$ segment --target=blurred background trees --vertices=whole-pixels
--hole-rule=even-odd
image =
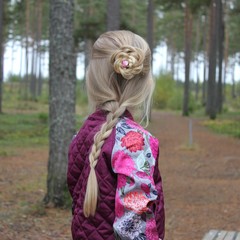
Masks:
[[[3,75],[3,44],[4,46],[3,41],[3,0],[0,0],[0,113],[2,113],[2,91]]]
[[[165,46],[167,50],[166,64],[155,74],[157,78],[161,76],[161,72],[169,73],[175,81],[180,80],[180,75],[183,83],[182,103],[182,115],[189,115],[189,109],[190,95],[194,95],[198,105],[204,107],[206,114],[213,118],[223,110],[223,104],[228,101],[227,88],[231,88],[231,98],[238,98],[238,83],[239,79],[235,79],[234,73],[239,65],[239,44],[240,32],[239,27],[240,19],[239,14],[240,0],[177,0],[171,1],[163,0],[159,1],[153,0],[138,1],[134,0],[129,1],[125,0],[104,1],[90,0],[75,0],[74,17],[74,47],[76,55],[76,64],[87,67],[92,44],[102,32],[112,29],[128,29],[145,37],[153,51],[156,66],[161,56],[155,52],[161,46]],[[19,78],[4,75],[6,79],[19,81],[19,93],[22,98],[36,100],[41,96],[43,80],[43,69],[49,50],[49,35],[48,31],[49,21],[49,2],[41,0],[35,1],[29,0],[4,1],[3,12],[3,39],[4,43],[13,48],[17,45],[21,47],[21,53],[17,56],[12,53],[12,66],[16,57],[20,58],[20,70],[18,74]],[[79,55],[84,59],[79,63]]]

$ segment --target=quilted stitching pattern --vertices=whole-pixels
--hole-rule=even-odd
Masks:
[[[96,173],[99,185],[99,191],[100,191],[97,210],[95,216],[87,219],[84,217],[82,209],[88,176],[90,169],[88,159],[89,152],[93,143],[93,138],[95,134],[100,128],[100,127],[105,121],[106,116],[103,112],[99,111],[90,116],[82,127],[80,131],[73,140],[69,148],[69,156],[68,173],[67,177],[69,190],[73,199],[73,210],[72,233],[74,240],[86,240],[84,239],[93,240],[114,240],[113,227],[114,216],[116,180],[116,175],[113,173],[111,165],[111,155],[115,137],[115,128],[103,146],[96,168]]]

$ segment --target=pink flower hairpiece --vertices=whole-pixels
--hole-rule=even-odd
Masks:
[[[122,63],[122,68],[127,68],[129,64],[129,62],[127,60],[123,60]]]

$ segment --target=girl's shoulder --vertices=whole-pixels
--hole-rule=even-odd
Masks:
[[[116,126],[116,130],[120,132],[125,133],[131,131],[138,132],[143,135],[149,137],[154,137],[153,135],[142,126],[138,123],[136,122],[132,119],[127,117],[123,117],[122,119],[121,117]]]
[[[132,119],[125,117],[121,118],[120,118],[116,126],[116,147],[123,147],[127,148],[131,152],[137,152],[140,150],[146,150],[150,147],[152,151],[155,158],[156,158],[157,152],[158,152],[159,142],[157,138],[153,136],[150,132],[145,129],[139,124]]]

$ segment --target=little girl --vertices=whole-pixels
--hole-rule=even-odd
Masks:
[[[73,201],[72,236],[74,240],[112,240],[116,239],[151,240],[164,239],[164,205],[161,178],[158,166],[158,159],[159,149],[158,140],[147,131],[134,121],[132,114],[137,110],[142,109],[142,116],[147,122],[154,84],[151,74],[151,53],[145,40],[139,36],[129,31],[113,31],[102,34],[93,45],[92,55],[87,72],[86,83],[89,101],[94,109],[94,113],[89,116],[78,133],[70,144],[68,170],[67,177],[68,185]]]

